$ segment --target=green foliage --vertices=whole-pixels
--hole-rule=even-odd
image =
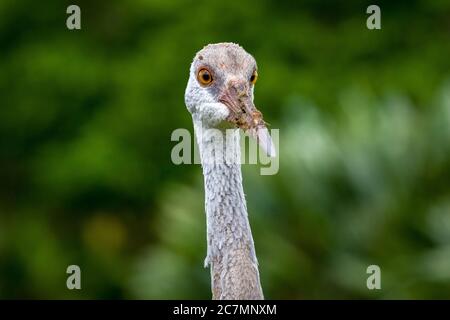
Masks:
[[[209,272],[201,267],[206,253],[202,176],[199,165],[172,165],[170,133],[177,128],[193,128],[183,100],[189,65],[196,51],[210,42],[237,41],[258,60],[259,74],[255,102],[273,128],[280,128],[280,172],[274,176],[260,176],[257,166],[244,166],[244,182],[265,293],[268,298],[446,298],[450,297],[450,79],[449,3],[445,1],[381,1],[382,30],[370,31],[365,27],[368,1],[128,1],[78,1],[82,11],[82,30],[69,32],[65,26],[67,3],[54,0],[42,2],[2,0],[0,10],[0,298],[209,298]],[[82,291],[68,291],[65,285],[66,266],[77,263],[82,269]],[[369,291],[366,287],[366,267],[378,263],[382,272],[382,291]]]

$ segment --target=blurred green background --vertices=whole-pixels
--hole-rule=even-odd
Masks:
[[[255,101],[273,128],[280,128],[280,170],[276,176],[260,176],[258,165],[243,166],[244,183],[265,296],[272,299],[373,298],[450,298],[450,1],[376,1],[381,8],[382,30],[373,31],[366,29],[366,8],[374,1],[181,1],[25,1],[1,0],[0,13],[0,298],[43,298],[210,299],[209,271],[202,267],[206,251],[205,219],[202,176],[200,165],[172,165],[170,133],[177,128],[187,128],[192,132],[192,120],[184,105],[184,92],[193,55],[207,43],[235,41],[255,56],[260,68]],[[66,267],[74,263],[82,267],[82,291],[66,289]],[[66,30],[67,5],[78,4],[82,12],[82,31]],[[381,266],[382,290],[368,290],[366,268],[373,263]]]

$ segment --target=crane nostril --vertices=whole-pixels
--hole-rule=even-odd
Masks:
[[[234,92],[239,98],[244,97],[247,95],[247,88],[245,84],[239,83],[234,83],[232,84],[231,85],[232,91],[234,91]]]

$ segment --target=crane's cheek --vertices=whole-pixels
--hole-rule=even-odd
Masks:
[[[225,104],[221,103],[217,103],[216,106],[220,115],[221,120],[224,121],[228,120],[228,119],[230,116],[231,112],[230,110]]]
[[[230,112],[228,108],[224,104],[220,103],[206,103],[201,105],[198,109],[197,117],[206,125],[211,126],[215,126],[228,119]]]

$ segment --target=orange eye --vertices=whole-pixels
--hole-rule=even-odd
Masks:
[[[197,78],[200,84],[204,85],[208,85],[212,83],[213,79],[211,73],[205,68],[198,70]]]
[[[250,78],[250,80],[251,84],[255,84],[258,78],[258,74],[256,70],[255,70]]]

